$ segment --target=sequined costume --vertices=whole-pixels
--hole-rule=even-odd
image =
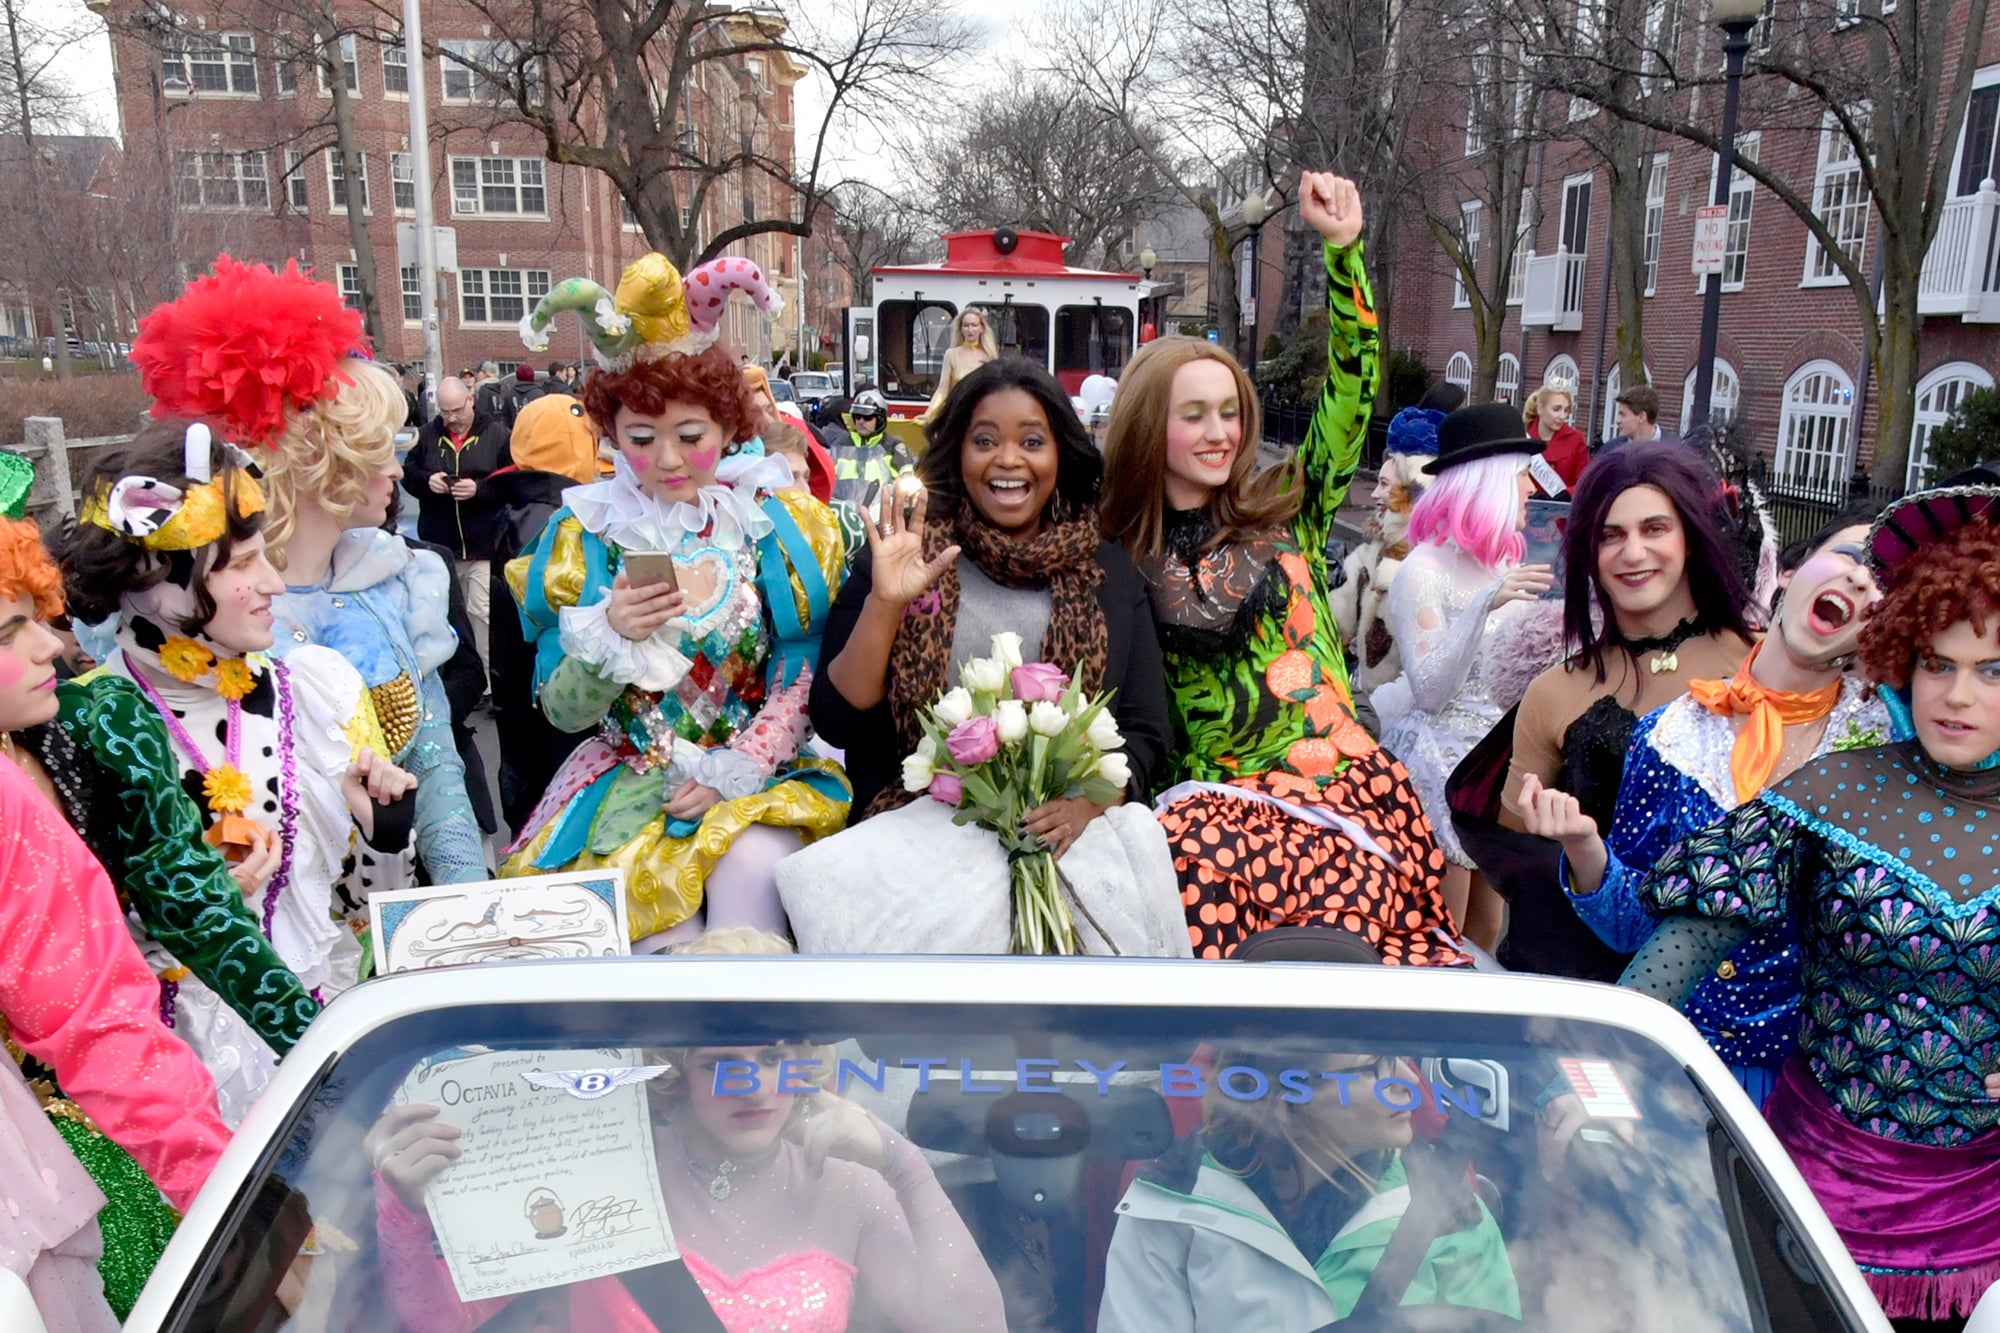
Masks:
[[[450,574],[436,556],[413,552],[394,534],[377,528],[345,531],[334,548],[327,577],[317,585],[291,588],[272,603],[276,619],[274,653],[281,657],[303,644],[322,644],[354,666],[369,689],[392,760],[417,778],[414,844],[432,883],[484,881],[488,874],[478,826],[465,788],[465,772],[451,733],[449,704],[437,672],[457,648],[448,620]]]
[[[999,1287],[919,1148],[877,1119],[887,1156],[880,1172],[834,1156],[815,1171],[796,1142],[780,1139],[772,1156],[731,1174],[732,1189],[713,1190],[714,1163],[698,1164],[671,1120],[655,1130],[663,1197],[686,1266],[726,1333],[836,1333],[847,1328],[857,1290],[891,1327],[908,1330],[948,1327],[956,1333],[1000,1333],[1006,1326]],[[406,1207],[386,1185],[378,1184],[376,1202],[383,1278],[402,1333],[468,1333],[494,1319],[514,1298],[459,1302],[443,1260],[435,1255],[429,1218]],[[568,1327],[613,1333],[655,1333],[658,1327],[615,1275],[574,1283],[566,1289]]]
[[[2000,771],[1942,769],[1912,741],[1824,756],[1666,853],[1640,887],[1639,898],[1654,911],[1737,921],[1759,930],[1795,923],[1801,952],[1803,993],[1798,1059],[1788,1066],[1766,1112],[1892,1316],[1944,1317],[2000,1276],[2000,1228],[1966,1214],[1966,1189],[1995,1175],[2000,1104],[1983,1093],[2000,1040]]]
[[[1737,805],[1730,758],[1737,737],[1733,720],[1683,696],[1635,725],[1615,812],[1604,840],[1609,858],[1598,890],[1571,898],[1578,913],[1611,949],[1635,954],[1653,937],[1659,921],[1638,895],[1643,876],[1675,844],[1718,821]],[[1626,980],[1681,1008],[1737,1075],[1754,1100],[1762,1105],[1794,1048],[1798,1026],[1799,968],[1796,930],[1789,921],[1726,945],[1722,956],[1688,954],[1683,966],[1663,969],[1638,959]],[[1868,686],[1849,676],[1808,762],[1834,752],[1880,745],[1888,738],[1889,715]],[[1567,862],[1562,876],[1569,889]]]
[[[136,1160],[175,1207],[185,1209],[204,1182],[229,1138],[216,1110],[214,1084],[192,1051],[160,1022],[158,984],[127,936],[117,898],[103,869],[27,776],[12,763],[0,763],[0,1009],[12,1044],[55,1072],[76,1108]],[[93,1219],[104,1198],[83,1173],[11,1066],[0,1071],[0,1169],[10,1206],[0,1213],[0,1263],[28,1278],[38,1300],[36,1268],[53,1258],[48,1312],[69,1309],[60,1289],[96,1291],[98,1252]],[[149,1269],[156,1254],[132,1257]]]
[[[1325,248],[1329,321],[1327,378],[1287,483],[1300,489],[1300,509],[1291,526],[1220,544],[1205,513],[1167,510],[1165,551],[1138,561],[1148,584],[1168,679],[1175,730],[1172,788],[1159,797],[1158,813],[1172,848],[1196,956],[1225,957],[1246,937],[1269,926],[1318,922],[1361,930],[1398,961],[1459,962],[1464,956],[1433,933],[1450,922],[1438,889],[1444,863],[1402,766],[1380,749],[1354,718],[1345,656],[1327,597],[1326,540],[1358,464],[1380,378],[1379,330],[1361,244]]]
[[[661,502],[646,495],[622,457],[611,479],[573,488],[530,552],[506,568],[525,636],[536,648],[535,692],[543,713],[562,731],[598,731],[568,758],[513,845],[503,875],[616,865],[624,870],[634,940],[671,928],[700,910],[706,876],[741,831],[761,823],[797,830],[807,841],[837,832],[845,823],[851,791],[837,764],[801,749],[819,625],[837,588],[845,556],[837,522],[826,506],[793,489],[785,460],[747,455],[724,461],[724,480],[703,489],[696,503]],[[608,625],[605,601],[627,548],[673,553],[689,608],[644,641],[627,640]],[[697,822],[667,817],[663,803],[688,779],[721,795]]]

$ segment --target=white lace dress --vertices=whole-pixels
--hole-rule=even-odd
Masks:
[[[1505,570],[1485,567],[1454,543],[1426,543],[1413,549],[1398,571],[1385,603],[1388,623],[1401,654],[1402,674],[1371,696],[1381,725],[1380,742],[1406,766],[1442,849],[1455,865],[1473,866],[1453,829],[1445,794],[1446,782],[1467,753],[1490,732],[1514,700],[1502,702],[1489,678],[1480,648],[1508,616],[1520,614],[1524,602],[1492,609]]]

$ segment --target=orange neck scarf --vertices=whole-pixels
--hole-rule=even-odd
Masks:
[[[1752,667],[1763,645],[1761,641],[1744,659],[1733,679],[1691,681],[1688,692],[1699,704],[1720,715],[1747,718],[1736,738],[1731,757],[1731,773],[1739,803],[1749,801],[1767,785],[1781,757],[1785,728],[1827,717],[1839,701],[1842,685],[1839,679],[1809,694],[1768,689],[1752,677]]]

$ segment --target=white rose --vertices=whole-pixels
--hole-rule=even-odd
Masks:
[[[969,660],[961,669],[961,683],[970,690],[980,694],[997,695],[1007,687],[1007,668],[995,658]]]
[[[1105,779],[1122,790],[1128,786],[1131,777],[1128,759],[1121,751],[1103,754],[1098,764],[1096,772],[1098,777]]]
[[[1058,704],[1046,701],[1036,701],[1028,711],[1028,725],[1036,734],[1053,737],[1062,733],[1070,726],[1071,719]]]
[[[962,687],[954,687],[938,700],[932,711],[938,722],[947,729],[953,728],[973,716],[974,702],[969,691]]]
[[[1086,730],[1086,739],[1092,747],[1104,753],[1118,749],[1122,744],[1122,736],[1109,709],[1099,711],[1092,719]]]
[[[1018,701],[1009,699],[998,702],[993,715],[998,728],[999,737],[1003,744],[1017,743],[1027,735],[1029,728],[1027,709]]]
[[[904,790],[913,793],[922,793],[928,789],[935,775],[935,771],[932,758],[919,752],[906,757],[902,763],[902,779]]]
[[[1023,641],[1020,634],[1010,631],[994,634],[992,641],[992,656],[1008,671],[1023,665]]]

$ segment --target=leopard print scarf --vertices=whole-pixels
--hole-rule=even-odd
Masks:
[[[1026,541],[1006,535],[978,518],[969,505],[961,505],[955,517],[928,525],[923,556],[933,560],[951,543],[993,581],[1014,588],[1047,586],[1051,593],[1051,614],[1040,657],[1074,673],[1087,692],[1102,691],[1108,653],[1108,630],[1097,592],[1104,573],[1095,556],[1100,542],[1095,513],[1050,522]],[[919,716],[946,689],[960,593],[956,564],[947,567],[931,590],[907,607],[890,655],[888,701],[902,753],[913,752],[922,735]],[[915,797],[894,783],[872,800],[862,818],[904,805]]]

